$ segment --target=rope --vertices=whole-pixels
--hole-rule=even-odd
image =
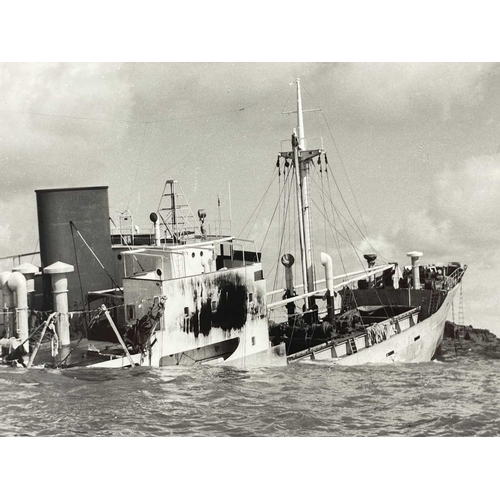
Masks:
[[[323,178],[323,174],[321,169],[320,173],[321,181],[321,198],[323,206],[324,211],[325,213],[327,212],[326,208],[325,199],[324,189]],[[324,222],[324,235],[325,249],[326,253],[328,253],[328,249],[327,228],[327,223],[325,218],[323,218]]]
[[[77,228],[73,221],[70,221],[70,226],[73,226],[80,237],[84,243],[98,262],[116,288],[120,288],[113,278],[112,277],[105,268],[104,266],[90,246],[87,243]]]
[[[284,193],[283,200],[283,210],[284,214],[283,225],[283,229],[281,233],[280,243],[278,249],[278,257],[276,262],[279,261],[283,246],[283,242],[286,230],[286,224],[288,216],[289,211],[288,209],[290,201],[291,189],[288,189],[288,199]],[[273,289],[277,288],[278,277],[279,271],[279,266],[277,266],[276,270],[274,283],[273,285]],[[291,169],[288,169],[287,174],[286,172],[284,191],[286,191],[286,184],[290,176]]]
[[[369,240],[365,237],[362,231],[359,227],[359,226],[355,220],[350,210],[342,193],[335,177],[332,173],[331,175],[339,193],[342,200],[349,214],[358,230],[361,237],[367,242],[370,247],[375,253],[379,254],[380,257],[387,262],[387,259],[381,255],[380,254],[373,246]],[[330,175],[330,172],[328,172],[327,175]]]
[[[251,232],[260,212],[264,200],[275,179],[278,174],[279,173],[275,170],[267,189],[266,190],[261,199],[257,205],[237,237],[238,238],[242,235],[245,229],[255,213],[258,208],[259,210],[253,223],[252,226],[247,234],[247,238],[249,237],[248,236]]]
[[[79,266],[79,263],[77,254],[75,241],[73,228],[73,224],[71,222],[70,225],[75,256],[75,260],[79,282],[80,292],[81,294],[82,306],[85,307],[85,302],[82,283]],[[85,317],[85,320],[86,328],[88,328],[87,321]]]
[[[373,250],[378,253],[373,247],[370,243],[365,237],[359,230],[359,226],[357,230],[353,225],[352,225],[344,214],[335,206],[331,200],[329,200],[333,208],[337,213],[339,215],[339,219],[341,215],[342,216],[346,223],[363,239],[369,244],[372,249]],[[318,184],[315,179],[311,177],[311,179],[317,187],[321,190],[323,190],[323,187],[318,185]],[[387,261],[384,257],[380,256],[383,260],[387,262]],[[325,214],[326,212],[326,208],[324,202],[323,205],[325,209]],[[326,217],[324,217],[325,223],[326,225]],[[326,229],[325,227],[325,231],[326,233]]]
[[[324,119],[326,125],[330,134],[330,136],[334,145],[341,165],[347,178],[350,189],[353,196],[361,218],[362,223],[365,229],[366,233],[368,233],[358,202],[349,177],[343,161],[338,147],[335,140],[329,124],[323,111],[322,110],[322,115]]]
[[[39,243],[40,240],[38,238],[36,245],[31,259],[31,263],[33,263],[34,258],[37,252],[36,251],[38,247]]]
[[[271,217],[271,220],[266,231],[261,247],[259,251],[260,252],[262,252],[262,249],[264,245],[271,226],[274,219],[274,217],[279,206],[281,196],[282,192],[280,192],[277,203],[276,204],[273,213]]]

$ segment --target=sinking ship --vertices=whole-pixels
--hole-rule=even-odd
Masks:
[[[300,80],[296,80],[297,109],[297,126],[293,131],[290,150],[279,152],[276,164],[278,171],[284,178],[282,191],[290,193],[283,204],[289,206],[291,193],[294,193],[295,208],[293,230],[280,236],[280,241],[289,240],[298,232],[302,284],[294,286],[294,256],[290,253],[282,254],[280,262],[284,269],[284,288],[267,293],[271,300],[279,293],[282,297],[268,303],[268,314],[286,307],[287,319],[271,324],[271,338],[274,343],[282,342],[286,344],[288,362],[327,360],[333,364],[354,365],[370,363],[423,362],[431,360],[442,342],[446,318],[467,267],[459,262],[441,263],[423,266],[419,262],[422,252],[413,250],[407,253],[412,265],[401,267],[396,263],[377,264],[377,253],[364,253],[365,265],[358,271],[347,272],[334,276],[331,256],[326,252],[319,252],[320,265],[316,266],[313,248],[317,248],[311,222],[313,205],[325,220],[325,233],[327,226],[338,232],[331,219],[337,218],[344,225],[341,215],[333,203],[329,188],[331,175],[326,152],[323,148],[309,149],[305,137]],[[314,181],[321,200],[316,204],[309,194]],[[316,267],[323,267],[325,279],[316,280]],[[286,228],[288,214],[284,212],[282,228]],[[369,243],[354,220],[356,231]],[[357,251],[357,259],[363,264]]]
[[[32,265],[22,264],[0,274],[4,307],[3,349],[5,362],[66,367],[90,366],[103,367],[191,365],[201,363],[223,363],[236,366],[270,366],[286,364],[284,345],[271,346],[266,311],[266,288],[260,256],[251,242],[209,233],[211,227],[205,224],[205,210],[198,210],[198,224],[194,224],[191,209],[179,199],[183,196],[177,181],[167,180],[162,197],[166,203],[158,212],[150,213],[153,231],[141,234],[134,223],[131,212],[121,214],[117,225],[109,216],[108,188],[103,186],[84,188],[37,190],[41,269]],[[27,327],[31,321],[33,332]]]
[[[10,269],[0,273],[0,288],[3,311],[0,315],[0,343],[3,364],[65,368],[80,367],[117,367],[221,364],[240,367],[283,366],[289,363],[322,360],[341,365],[374,363],[430,361],[443,339],[444,323],[467,266],[458,262],[420,266],[421,251],[408,252],[412,265],[400,267],[395,263],[377,263],[377,253],[364,253],[365,264],[360,270],[334,275],[332,257],[325,251],[315,252],[310,184],[317,172],[328,174],[328,160],[324,148],[308,149],[305,137],[300,83],[297,79],[297,126],[292,135],[290,149],[279,153],[276,166],[294,200],[295,213],[286,216],[300,245],[298,251],[283,252],[278,262],[284,278],[283,287],[268,291],[261,256],[253,241],[235,238],[221,229],[221,221],[210,223],[203,208],[194,215],[177,180],[166,180],[158,210],[150,213],[151,231],[141,232],[128,210],[118,214],[118,224],[110,217],[107,186],[36,190],[41,266],[32,265],[33,253],[2,258],[1,263]],[[295,283],[295,268],[300,264],[301,284]],[[323,267],[325,279],[317,279],[316,270]],[[331,225],[326,208],[323,214]]]

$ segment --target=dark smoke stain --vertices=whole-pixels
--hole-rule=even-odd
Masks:
[[[200,333],[206,336],[210,333],[212,327],[219,328],[225,331],[229,331],[233,329],[240,329],[245,325],[247,317],[247,288],[242,282],[241,278],[237,275],[233,274],[228,276],[215,278],[212,283],[197,283],[193,292],[193,301],[195,305],[195,311],[186,310],[183,323],[183,330],[187,333],[194,333],[196,339]],[[207,298],[203,301],[204,292],[204,288],[212,288],[213,292],[208,294]],[[198,305],[198,297],[200,296],[201,310]],[[252,317],[255,311],[251,307]],[[202,289],[199,292],[198,287]]]
[[[200,314],[200,332],[204,335],[209,335],[212,324],[211,316],[212,314],[211,297],[209,296],[204,303],[202,303]]]
[[[241,284],[241,280],[238,275],[234,275],[233,279],[226,277],[216,278],[215,283],[220,290],[218,303],[216,312],[212,316],[212,326],[220,328],[224,330],[239,329],[245,325],[247,317],[247,289],[245,285]]]

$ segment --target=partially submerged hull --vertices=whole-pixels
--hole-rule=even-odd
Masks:
[[[165,251],[156,250],[156,265],[162,272],[151,275],[143,273],[124,278],[124,301],[129,321],[138,324],[154,309],[162,313],[150,315],[157,322],[147,320],[149,333],[145,340],[138,339],[137,330],[130,335],[132,347],[140,344],[140,351],[129,356],[121,356],[92,363],[86,366],[107,367],[121,367],[133,364],[156,367],[204,364],[224,364],[241,367],[270,366],[286,365],[286,354],[284,346],[270,346],[268,324],[266,309],[265,283],[261,262],[246,262],[226,261],[223,268],[202,273],[164,279],[168,275],[165,263]],[[194,261],[208,252],[205,246],[202,251],[197,247],[184,247],[183,251]],[[105,358],[108,354],[103,350],[102,354]],[[139,259],[141,254],[133,254]]]
[[[368,346],[363,336],[359,336],[356,340],[356,352],[352,352],[348,340],[338,344],[334,342],[323,346],[318,346],[294,357],[293,361],[322,360],[329,360],[336,364],[346,366],[360,365],[370,363],[379,364],[399,362],[406,363],[427,362],[431,360],[443,340],[444,325],[459,284],[448,292],[440,308],[433,314],[422,321],[399,333],[393,335],[379,343]]]

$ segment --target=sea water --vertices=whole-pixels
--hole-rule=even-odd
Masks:
[[[117,369],[79,368],[60,370],[0,367],[0,435],[5,436],[500,436],[500,348],[494,342],[478,347],[464,341],[461,348],[450,347],[440,361],[416,364],[369,365],[355,367],[336,367],[328,362],[312,362],[273,368],[243,370],[221,366]]]

